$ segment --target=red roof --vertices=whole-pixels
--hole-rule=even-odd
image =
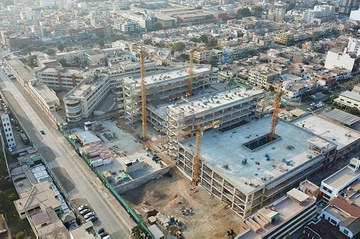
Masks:
[[[333,198],[329,203],[330,205],[335,206],[340,209],[344,211],[354,217],[360,217],[360,208],[356,206],[351,204],[351,202],[349,202],[346,200],[342,198]]]

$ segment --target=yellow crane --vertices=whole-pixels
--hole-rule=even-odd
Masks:
[[[192,96],[193,82],[194,65],[193,63],[194,51],[192,48],[189,53],[189,59],[190,57],[189,66],[189,77],[188,88],[188,92],[189,96]]]
[[[195,137],[196,141],[196,145],[194,158],[193,175],[193,185],[196,186],[198,185],[199,180],[199,176],[200,156],[200,152],[201,136],[202,132],[203,132],[208,129],[212,128],[216,128],[221,122],[220,120],[214,121],[214,122],[210,124],[205,126],[206,127],[201,128],[200,119],[198,119],[198,121],[196,133]]]
[[[193,185],[197,187],[199,180],[199,172],[200,154],[201,134],[206,130],[211,128],[215,128],[222,122],[219,120],[217,120],[212,123],[201,128],[200,120],[198,119],[197,127],[195,136],[196,144],[195,152],[194,156],[193,173]],[[121,157],[126,155],[134,153],[142,149],[146,149],[159,144],[167,142],[169,139],[165,137],[158,140],[154,141],[151,142],[121,153],[113,156]],[[178,134],[180,137],[184,137],[190,135],[194,133],[193,130],[187,132]]]
[[[147,121],[146,102],[146,89],[144,72],[145,72],[144,60],[145,56],[145,50],[144,52],[141,48],[140,55],[140,68],[141,86],[141,93],[142,111],[142,139],[145,140],[147,139]]]
[[[271,131],[269,135],[269,141],[272,141],[274,139],[275,133],[276,128],[278,120],[278,116],[280,109],[281,98],[283,93],[281,89],[279,89],[276,96],[273,107],[274,107],[274,110],[272,116]]]

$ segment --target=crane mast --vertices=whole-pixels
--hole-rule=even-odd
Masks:
[[[142,49],[140,52],[140,68],[141,86],[141,93],[142,111],[142,139],[145,140],[147,139],[147,121],[146,102],[146,95],[145,76],[144,77],[145,68],[144,63],[145,53]]]
[[[271,131],[269,135],[269,141],[272,141],[274,139],[275,133],[276,128],[278,120],[278,116],[280,108],[280,104],[282,95],[283,94],[281,90],[280,90],[277,95],[274,104],[274,111],[272,115],[272,118]]]
[[[190,54],[189,70],[189,77],[188,88],[188,92],[189,96],[192,96],[193,80],[193,74],[194,70],[193,59],[194,50],[190,50],[189,56]]]
[[[196,136],[196,146],[194,158],[194,166],[193,185],[196,186],[198,185],[199,177],[199,162],[200,154],[201,132],[200,119],[198,119],[198,121],[196,133],[195,138]]]

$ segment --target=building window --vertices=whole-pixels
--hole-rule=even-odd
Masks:
[[[330,219],[330,223],[336,226],[337,224],[337,223],[334,219]]]

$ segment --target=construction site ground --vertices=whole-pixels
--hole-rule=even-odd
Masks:
[[[142,218],[144,222],[148,222],[145,211],[155,210],[167,216],[173,216],[185,224],[183,235],[186,239],[194,239],[205,238],[209,239],[224,238],[228,238],[226,234],[228,230],[233,230],[237,234],[241,232],[241,218],[232,211],[230,207],[213,196],[207,191],[199,186],[195,188],[192,186],[191,181],[181,174],[178,169],[172,168],[168,174],[159,179],[151,181],[140,187],[128,192],[124,196],[125,200],[131,205]],[[183,215],[182,210],[191,208],[195,214],[189,216]],[[162,228],[163,232],[166,229]]]

